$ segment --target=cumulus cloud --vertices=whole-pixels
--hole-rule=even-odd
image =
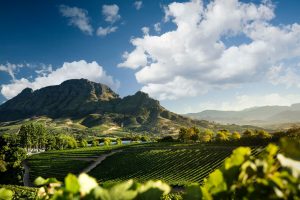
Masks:
[[[76,7],[70,7],[66,5],[60,5],[59,8],[60,11],[63,16],[69,19],[69,24],[78,28],[83,32],[89,35],[92,35],[93,33],[93,29],[90,23],[88,16],[88,12],[87,10]]]
[[[116,31],[118,28],[119,27],[114,26],[112,27],[108,26],[110,27],[102,28],[104,27],[99,27],[97,30],[97,35],[100,36],[105,36]]]
[[[172,99],[187,96],[195,96],[212,89],[232,86],[257,81],[265,80],[272,67],[289,60],[300,60],[300,24],[274,26],[270,21],[275,18],[274,10],[275,6],[269,1],[263,1],[259,4],[241,2],[237,0],[215,0],[206,4],[201,0],[192,0],[184,3],[174,2],[165,7],[165,21],[174,23],[176,28],[157,36],[146,34],[139,38],[131,38],[131,44],[135,47],[133,51],[123,53],[124,62],[120,63],[118,67],[125,67],[137,70],[135,75],[138,82],[145,86],[141,89],[156,98],[165,99]],[[238,44],[226,43],[226,39],[233,39],[237,37],[245,37],[245,41]],[[188,80],[183,85],[182,80]]]
[[[121,17],[119,13],[119,9],[118,5],[114,4],[110,5],[103,5],[102,8],[102,14],[103,14],[105,18],[105,22],[106,21],[113,24],[114,23],[120,19]]]
[[[143,2],[141,1],[135,1],[134,4],[134,8],[135,6],[136,10],[140,10],[142,8]]]
[[[18,94],[24,89],[28,87],[34,90],[44,87],[52,85],[57,85],[68,79],[78,79],[83,78],[87,79],[91,81],[104,83],[112,88],[112,89],[117,90],[119,86],[119,81],[114,80],[112,76],[108,75],[104,70],[98,63],[94,61],[89,63],[83,60],[78,61],[70,62],[65,62],[61,67],[54,70],[51,69],[51,72],[47,73],[47,75],[42,74],[37,76],[33,81],[31,81],[25,78],[17,79],[12,80],[12,83],[8,84],[2,84],[1,92],[5,98],[10,99]]]

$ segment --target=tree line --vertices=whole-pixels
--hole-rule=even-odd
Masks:
[[[233,141],[237,141],[243,138],[246,138],[267,139],[272,137],[271,134],[264,130],[254,130],[248,129],[241,133],[237,131],[231,132],[229,130],[225,129],[220,130],[216,132],[210,129],[200,129],[196,127],[191,127],[189,128],[183,127],[179,129],[178,139],[179,141],[186,142],[190,141],[208,143],[206,142],[211,142],[215,141],[218,142]]]

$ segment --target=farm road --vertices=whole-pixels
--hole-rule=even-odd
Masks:
[[[107,154],[104,154],[98,157],[95,161],[96,162],[94,162],[83,170],[82,169],[82,173],[87,173],[89,172],[97,166],[108,157],[116,153],[122,152],[122,150],[113,150],[113,151]]]

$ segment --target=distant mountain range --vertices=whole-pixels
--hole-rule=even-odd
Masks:
[[[244,127],[237,126],[231,127],[225,127],[215,123],[211,123],[205,120],[194,120],[171,112],[162,107],[158,101],[151,98],[145,93],[139,91],[133,95],[122,98],[107,86],[103,84],[92,82],[85,79],[75,79],[73,80],[68,80],[59,85],[45,87],[35,91],[29,88],[25,89],[15,97],[0,105],[0,122],[3,122],[36,118],[62,119],[61,121],[67,120],[66,123],[71,124],[75,123],[80,126],[90,128],[102,126],[117,128],[125,128],[140,131],[148,131],[162,133],[170,133],[178,131],[179,127],[184,126],[195,126],[207,128],[218,129],[222,128],[243,129]]]
[[[251,125],[258,126],[269,126],[273,124],[296,123],[300,123],[300,103],[298,104],[294,104],[290,106],[269,106],[255,107],[246,109],[239,111],[229,111],[209,110],[201,111],[203,112],[185,114],[184,116],[189,117],[193,119],[214,121],[215,122],[225,124]]]

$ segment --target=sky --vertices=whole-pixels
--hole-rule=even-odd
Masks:
[[[173,1],[169,0],[144,0],[140,1],[130,0],[71,0],[0,0],[0,103],[11,99],[27,87],[35,90],[51,85],[56,85],[68,79],[83,78],[108,85],[122,97],[133,94],[140,90],[160,101],[162,106],[176,113],[184,113],[197,112],[208,109],[227,110],[239,110],[255,106],[276,105],[289,105],[300,102],[300,17],[299,13],[300,1],[290,0],[210,0]]]

